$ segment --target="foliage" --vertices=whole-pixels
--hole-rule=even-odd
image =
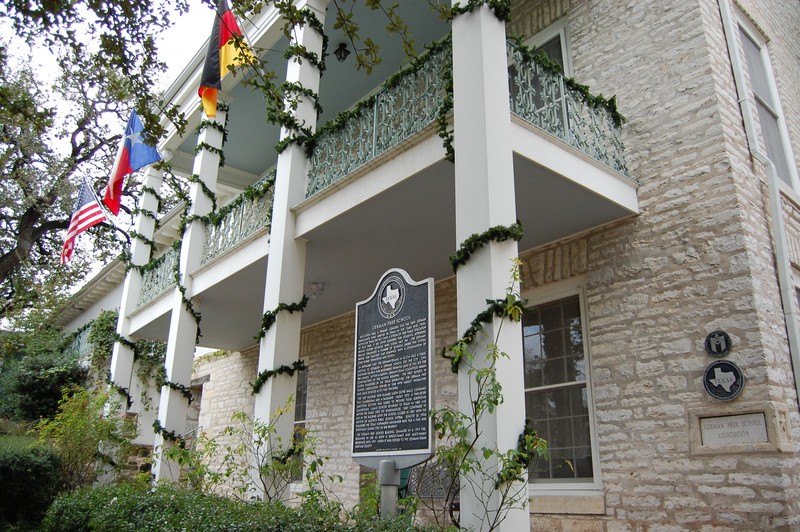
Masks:
[[[254,383],[251,383],[252,393],[254,395],[258,393],[262,387],[269,379],[282,374],[286,374],[292,377],[296,371],[303,371],[308,369],[303,360],[298,360],[293,362],[291,366],[283,365],[273,370],[265,370],[259,373]]]
[[[311,530],[335,532],[358,531],[393,532],[416,530],[403,520],[377,520],[361,523],[349,523],[342,520],[335,508],[320,500],[307,501],[295,508],[276,502],[240,501],[169,485],[161,485],[151,491],[145,486],[123,484],[117,486],[86,488],[59,497],[50,508],[43,522],[42,530],[46,532],[71,532],[77,530],[112,531],[117,532],[148,530],[172,531],[199,530],[206,532],[248,531],[275,532],[306,532]]]
[[[91,352],[89,356],[90,364],[99,371],[103,371],[107,369],[110,361],[114,346],[118,319],[118,312],[114,310],[103,310],[92,322],[89,331],[87,339],[91,347]]]
[[[0,478],[2,482],[0,501],[0,528],[5,529],[10,526],[23,527],[27,524],[34,525],[39,522],[61,487],[61,476],[58,456],[52,449],[38,444],[33,437],[2,435],[0,439]]]
[[[0,404],[0,417],[6,417],[19,421],[35,421],[42,418],[49,419],[56,415],[62,390],[84,385],[87,370],[79,365],[76,355],[68,353],[46,352],[16,357],[7,356],[0,370],[0,393],[2,397]]]
[[[108,396],[103,393],[90,394],[84,388],[65,392],[59,404],[59,413],[51,420],[43,420],[37,425],[41,441],[51,444],[60,457],[65,489],[70,490],[89,485],[96,480],[101,470],[118,470],[131,450],[129,442],[136,436],[135,422],[119,413],[119,405],[110,404]]]
[[[168,462],[182,468],[181,482],[183,486],[193,489],[221,493],[244,501],[249,500],[257,493],[264,494],[265,499],[274,502],[284,501],[289,492],[288,487],[296,478],[303,478],[306,485],[306,496],[316,496],[320,494],[327,500],[329,492],[328,483],[342,479],[324,476],[322,470],[326,459],[316,454],[316,437],[304,430],[297,433],[291,442],[283,442],[277,432],[276,425],[279,419],[291,411],[291,401],[277,411],[269,423],[250,418],[241,411],[232,416],[232,424],[225,428],[217,439],[210,438],[204,433],[199,436],[196,446],[172,446],[163,450]]]
[[[486,319],[476,318],[473,324],[491,321],[495,315],[501,318],[493,342],[486,344],[487,353],[482,359],[476,354],[477,346],[473,341],[483,331],[481,326],[451,346],[452,358],[461,362],[461,372],[466,369],[470,383],[468,392],[470,409],[467,413],[448,407],[431,411],[436,436],[443,442],[436,449],[434,464],[448,471],[445,501],[449,504],[454,499],[460,478],[471,492],[476,494],[480,507],[473,511],[482,518],[481,529],[494,530],[502,523],[510,509],[517,507],[527,499],[527,483],[523,482],[528,468],[535,459],[548,457],[547,443],[528,425],[519,437],[517,448],[505,450],[482,446],[483,421],[503,403],[502,387],[496,376],[497,361],[508,357],[497,344],[504,320],[517,321],[521,319],[524,305],[517,291],[519,283],[519,261],[512,268],[512,280],[504,298],[496,301],[500,309],[490,306]],[[432,507],[438,520],[447,513]],[[491,502],[495,494],[499,501]]]
[[[68,225],[76,191],[82,179],[86,178],[97,188],[105,181],[119,136],[111,134],[106,124],[120,119],[129,109],[120,102],[127,96],[116,71],[90,68],[83,51],[55,52],[61,75],[50,87],[29,64],[9,60],[10,46],[0,42],[0,217],[0,313],[7,318],[14,318],[34,306],[41,308],[57,308],[71,285],[86,273],[89,262],[78,254],[65,267],[58,264],[64,231]],[[113,238],[114,230],[106,223],[90,229],[90,234],[104,238],[104,245],[94,247],[95,255],[106,260],[121,248]]]
[[[101,76],[96,77],[98,86],[124,85],[130,95],[136,98],[137,112],[142,119],[150,139],[158,139],[166,130],[160,123],[161,114],[166,116],[182,131],[186,119],[175,106],[168,106],[154,92],[154,78],[167,68],[158,58],[155,36],[162,34],[172,26],[176,18],[188,10],[188,2],[184,0],[138,0],[132,3],[126,0],[57,2],[21,0],[10,0],[0,5],[0,16],[10,21],[17,36],[27,42],[65,53],[80,53],[83,57],[78,66],[89,72],[118,72],[121,79],[113,84]]]

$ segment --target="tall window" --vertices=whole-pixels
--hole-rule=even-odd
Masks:
[[[295,395],[294,427],[293,438],[298,441],[302,442],[305,432],[306,411],[307,397],[307,376],[308,370],[297,371],[297,379]],[[303,457],[299,455],[295,457],[295,467],[292,468],[292,473],[291,480],[296,483],[303,480]]]
[[[740,18],[739,29],[739,39],[749,76],[749,87],[746,92],[751,95],[761,132],[761,138],[767,155],[775,166],[777,174],[785,183],[795,188],[797,187],[797,177],[788,137],[765,42],[760,37],[744,20]]]
[[[547,440],[550,453],[550,461],[540,460],[531,466],[528,478],[533,485],[541,483],[552,487],[574,488],[596,486],[596,479],[588,379],[588,366],[580,297],[576,294],[557,300],[538,304],[522,318],[526,399],[526,415],[540,435]]]

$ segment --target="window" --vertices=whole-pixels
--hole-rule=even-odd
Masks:
[[[297,379],[295,395],[294,424],[293,438],[297,441],[302,442],[305,434],[306,409],[307,399],[307,370],[302,370],[297,372]],[[292,467],[292,473],[291,480],[294,482],[299,482],[303,480],[303,456],[298,454],[295,458],[296,467]]]
[[[581,296],[576,286],[557,294],[557,299],[544,300],[540,303],[534,301],[534,309],[525,314],[522,321],[526,396],[526,415],[540,435],[547,440],[550,453],[550,461],[540,460],[532,465],[529,472],[529,480],[533,488],[544,487],[548,489],[590,489],[599,487],[596,452],[593,446],[593,427],[587,350]]]
[[[566,18],[555,23],[532,37],[525,42],[525,45],[535,47],[545,52],[550,59],[562,65],[564,75],[567,77],[572,77],[572,65],[567,32],[567,21]]]
[[[797,173],[793,161],[787,133],[765,42],[759,36],[758,32],[748,24],[744,18],[740,17],[738,26],[741,51],[748,72],[749,86],[741,91],[750,97],[755,108],[755,113],[761,132],[761,140],[767,156],[774,165],[778,176],[782,181],[793,188],[797,189]]]

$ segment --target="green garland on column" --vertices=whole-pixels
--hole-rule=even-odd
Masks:
[[[455,274],[459,267],[465,264],[469,259],[473,253],[487,244],[491,241],[502,242],[511,239],[519,242],[525,234],[520,221],[510,226],[504,226],[500,225],[492,227],[483,233],[470,235],[461,245],[456,253],[450,257],[450,262]]]
[[[469,0],[465,5],[458,4],[454,6],[449,10],[448,19],[451,20],[457,16],[472,12],[485,5],[489,7],[497,18],[501,21],[506,22],[510,21],[511,4],[510,0]]]
[[[278,311],[287,311],[290,313],[299,312],[303,312],[307,306],[309,299],[305,294],[299,303],[290,303],[292,304],[281,303],[272,311],[266,311],[262,317],[262,326],[257,336],[253,337],[257,340],[262,339],[266,334],[266,333],[276,320]]]
[[[265,370],[259,373],[254,383],[251,383],[252,390],[251,394],[254,395],[258,393],[262,387],[269,379],[278,375],[285,374],[293,376],[295,372],[307,370],[308,369],[303,360],[301,359],[292,363],[291,366],[284,365],[272,370]]]
[[[153,428],[155,433],[161,435],[165,441],[169,441],[173,443],[177,443],[180,448],[183,449],[186,447],[186,443],[185,439],[174,431],[168,431],[161,425],[159,420],[157,418],[153,423]]]
[[[526,309],[525,301],[517,298],[514,294],[508,293],[505,299],[487,300],[487,309],[483,311],[471,322],[469,327],[458,341],[443,349],[441,355],[451,361],[452,372],[457,373],[461,361],[468,352],[469,347],[483,328],[484,324],[490,323],[494,317],[507,318],[515,322],[519,321]]]

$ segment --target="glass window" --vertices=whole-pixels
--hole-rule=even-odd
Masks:
[[[777,95],[774,88],[773,74],[769,62],[765,45],[740,24],[739,29],[741,45],[749,76],[750,90],[752,94],[763,141],[767,156],[775,166],[778,177],[792,187],[793,179],[791,164],[791,158]]]
[[[307,399],[307,370],[302,370],[297,372],[297,379],[295,395],[294,426],[293,438],[298,442],[302,442],[305,434],[306,409]],[[297,466],[292,468],[291,480],[295,483],[303,480],[303,459],[302,455],[296,455],[294,464]]]
[[[580,300],[577,295],[537,306],[523,317],[523,340],[526,396],[526,415],[540,435],[547,440],[550,452],[550,461],[540,460],[531,466],[529,481],[570,483],[594,481],[592,443],[586,364]]]

